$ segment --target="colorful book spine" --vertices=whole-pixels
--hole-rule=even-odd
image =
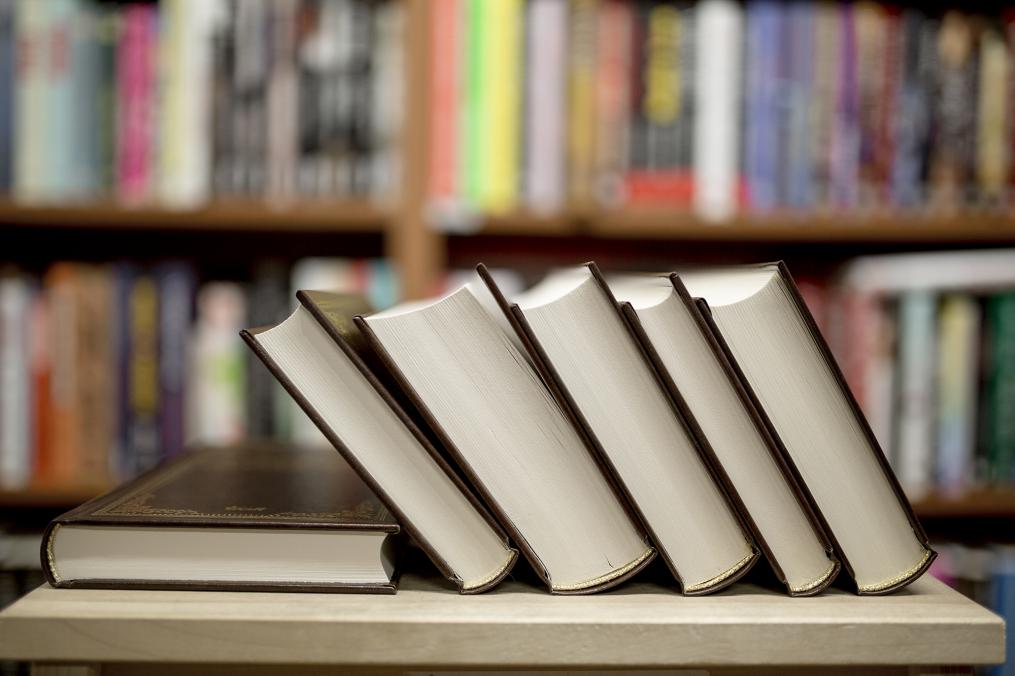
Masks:
[[[453,203],[459,195],[458,149],[459,105],[462,25],[460,21],[462,6],[469,0],[437,0],[430,5],[430,97],[431,103],[429,155],[429,196],[438,207]]]
[[[569,200],[579,209],[589,208],[594,199],[592,188],[595,171],[595,134],[596,128],[595,109],[597,1],[593,0],[571,0],[570,5],[568,44],[569,53],[567,82],[568,102],[567,151],[568,164]]]
[[[482,172],[487,163],[486,155],[489,151],[488,140],[485,136],[483,122],[487,117],[486,107],[489,102],[485,87],[495,85],[485,80],[486,68],[484,61],[486,50],[482,47],[485,40],[484,27],[490,28],[485,20],[486,3],[482,0],[463,0],[463,26],[465,30],[462,53],[462,65],[464,70],[462,115],[464,119],[460,127],[460,152],[461,162],[459,171],[463,196],[469,205],[474,207],[481,204],[485,179]]]
[[[524,81],[525,95],[525,124],[522,180],[525,205],[538,212],[553,212],[563,207],[567,193],[565,158],[561,141],[566,137],[565,129],[567,116],[567,91],[562,85],[566,78],[568,49],[566,41],[568,21],[568,6],[565,0],[531,0],[526,6],[526,69]],[[619,33],[621,16],[610,23]],[[612,127],[618,138],[624,131],[619,127]],[[604,12],[613,7],[621,3],[612,3],[604,6]],[[599,109],[604,116],[607,108],[602,104]],[[605,77],[609,70],[604,68],[600,75]],[[619,48],[618,41],[612,45]],[[626,72],[619,77],[626,77]]]
[[[16,0],[3,0],[0,4],[0,191],[10,192],[14,184],[15,140],[15,120],[17,88],[17,37],[15,11],[16,7]]]
[[[13,274],[0,277],[0,487],[7,489],[22,488],[32,475],[32,433],[30,411],[32,381],[29,356],[31,348],[29,315],[32,302],[33,291],[27,279]]]
[[[938,345],[937,368],[938,385],[937,404],[937,453],[936,484],[946,494],[959,495],[972,487],[974,480],[974,466],[977,418],[976,414],[980,359],[979,349],[981,321],[979,303],[973,297],[966,295],[950,295],[942,298],[938,321]]]
[[[840,208],[852,208],[858,204],[861,139],[859,124],[859,99],[857,65],[857,41],[854,8],[850,5],[841,5],[839,9],[839,65],[835,98],[836,104],[832,140],[831,184],[832,204]]]
[[[147,5],[131,5],[124,10],[122,34],[118,51],[117,75],[118,101],[118,146],[117,169],[118,193],[120,198],[128,202],[142,201],[150,196],[150,187],[153,147],[155,66],[154,59],[157,14],[154,7]]]
[[[987,379],[986,424],[985,435],[988,479],[993,483],[1004,484],[1015,480],[1015,417],[1010,414],[1010,403],[1015,400],[1015,293],[1002,293],[989,299],[987,305],[987,318],[989,329],[988,345],[990,366]]]
[[[778,69],[778,46],[780,42],[781,6],[771,0],[753,0],[746,5],[744,120],[744,141],[743,172],[746,183],[749,208],[761,212],[773,210],[778,204],[777,174],[779,157],[778,135],[772,132],[778,127],[778,100],[775,88]]]
[[[47,47],[48,27],[48,16],[47,5],[36,0],[19,0],[15,10],[15,31],[17,43],[17,51],[15,111],[15,129],[17,142],[15,146],[14,179],[15,196],[22,201],[38,201],[45,198],[46,182],[44,159],[47,155],[48,121],[51,113],[47,100],[46,76],[50,51]]]
[[[518,173],[521,142],[521,103],[519,93],[521,86],[523,7],[521,0],[487,0],[485,45],[487,50],[483,58],[488,84],[484,92],[489,99],[484,109],[485,115],[484,133],[488,140],[489,148],[482,171],[486,177],[481,206],[487,211],[495,213],[507,211],[516,205],[519,185]]]
[[[190,331],[194,320],[194,305],[197,283],[197,275],[192,265],[182,262],[169,262],[158,266],[154,272],[158,296],[158,332],[160,341],[158,353],[158,414],[160,458],[170,458],[183,451],[186,441],[185,414],[186,379],[188,368]]]
[[[630,3],[623,0],[610,0],[599,5],[597,17],[596,115],[596,164],[595,193],[599,202],[608,206],[618,206],[623,198],[623,180],[626,173],[629,141],[630,90],[626,81],[631,71],[634,12]],[[557,32],[564,35],[563,28]]]

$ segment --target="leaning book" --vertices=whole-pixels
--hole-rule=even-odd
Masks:
[[[132,588],[186,590],[219,590],[396,593],[400,526],[378,498],[340,457],[330,450],[264,445],[195,449],[57,518],[46,529],[42,543],[42,566],[49,584],[63,588]]]

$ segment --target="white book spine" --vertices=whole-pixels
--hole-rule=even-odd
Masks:
[[[743,19],[741,6],[731,0],[705,0],[698,6],[699,36],[697,43],[695,85],[698,108],[696,119],[698,123],[694,138],[694,207],[702,217],[711,220],[724,220],[734,215],[737,209],[738,177],[739,100]]]
[[[897,470],[901,484],[910,498],[917,498],[927,493],[932,483],[933,464],[935,399],[934,395],[936,352],[936,297],[930,292],[912,292],[901,297],[899,312],[900,338],[900,388],[898,464]]]
[[[565,138],[567,43],[567,6],[564,0],[534,0],[527,6],[526,21],[527,35],[525,77],[525,116],[524,193],[527,206],[537,211],[545,212],[557,210],[562,206],[566,191],[564,143]]]
[[[30,477],[32,461],[32,445],[29,407],[31,387],[28,331],[31,290],[23,279],[11,278],[0,281],[0,486],[7,489],[17,488],[26,484]]]

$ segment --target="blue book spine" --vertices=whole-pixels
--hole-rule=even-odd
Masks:
[[[778,138],[777,130],[778,118],[776,83],[779,65],[780,13],[779,4],[768,0],[758,0],[747,4],[745,110],[744,175],[747,183],[749,207],[758,211],[772,210],[777,204]]]

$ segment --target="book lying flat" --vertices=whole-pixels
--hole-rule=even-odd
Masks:
[[[397,555],[399,526],[383,504],[335,453],[318,449],[261,445],[198,449],[187,453],[57,518],[47,528],[42,539],[42,566],[48,581],[53,587],[395,593],[397,586]]]
[[[373,358],[351,320],[354,315],[371,309],[362,296],[311,291],[298,291],[299,306],[290,317],[275,327],[245,331],[240,334],[338,451],[376,493],[443,574],[464,593],[477,593],[493,587],[509,573],[518,555],[501,529],[389,392],[364,360]]]
[[[614,485],[520,349],[515,346],[486,287],[478,279],[442,297],[399,305],[378,314],[356,318],[360,327],[423,416],[553,593],[582,593],[606,589],[635,574],[653,559],[654,551],[632,517]]]
[[[727,494],[714,475],[716,466],[704,453],[683,412],[674,405],[628,328],[594,263],[553,273],[534,287],[507,300],[481,264],[478,270],[534,363],[553,390],[562,409],[568,411],[605,465],[609,467],[685,594],[704,594],[724,588],[747,572],[759,556]]]
[[[684,273],[680,276],[690,294],[706,300],[713,327],[727,347],[755,398],[809,490],[842,564],[862,594],[886,593],[904,586],[924,573],[936,556],[872,432],[785,266],[780,263]]]
[[[701,444],[710,448],[732,485],[731,493],[738,497],[745,518],[778,578],[786,585],[790,595],[798,596],[818,594],[832,582],[840,568],[805,485],[798,480],[796,468],[753,404],[749,394],[697,304],[693,301],[677,275],[634,275],[611,277],[607,280],[625,316],[677,405],[686,406],[699,427]]]

